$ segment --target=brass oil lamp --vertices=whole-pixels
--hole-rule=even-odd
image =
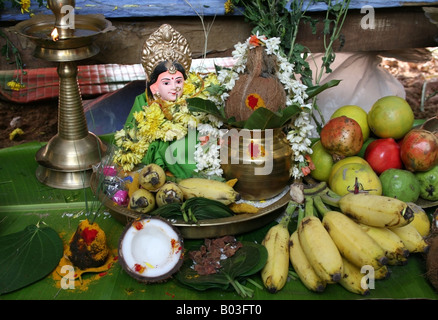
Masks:
[[[48,6],[52,11],[54,15],[37,15],[27,20],[18,23],[15,27],[17,33],[31,40],[35,45],[34,56],[49,61],[59,62],[57,70],[59,79],[58,118],[58,132],[47,144],[37,151],[35,158],[38,163],[36,174],[38,180],[42,183],[54,188],[67,189],[78,189],[89,187],[92,170],[92,166],[100,162],[107,152],[107,146],[94,134],[88,130],[79,86],[77,78],[77,61],[89,58],[97,54],[100,48],[94,44],[97,36],[115,29],[110,22],[101,15],[74,15],[75,0],[48,0]]]

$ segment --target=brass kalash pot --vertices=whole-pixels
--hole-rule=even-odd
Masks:
[[[222,139],[220,154],[221,166],[224,176],[227,180],[237,178],[238,180],[234,187],[244,200],[266,200],[274,197],[281,193],[287,187],[290,180],[290,170],[292,166],[292,149],[282,128],[263,129],[243,129],[231,128]],[[251,96],[257,101],[257,107],[262,100],[262,106],[274,112],[278,111],[278,106],[284,106],[286,102],[285,89],[277,77],[276,62],[275,58],[267,53],[263,47],[259,46],[248,51],[245,72],[239,78],[230,92],[226,104],[225,111],[227,118],[234,118],[239,122],[248,120],[256,108],[248,103]]]
[[[55,188],[66,189],[79,189],[89,186],[92,170],[92,166],[100,162],[107,152],[107,148],[97,136],[88,131],[80,90],[77,79],[77,68],[76,61],[92,57],[99,52],[99,48],[95,44],[96,37],[102,34],[115,29],[110,22],[100,15],[74,15],[75,0],[48,0],[47,2],[54,15],[38,15],[19,23],[15,27],[17,33],[29,39],[36,45],[34,53],[35,57],[60,63],[57,69],[59,78],[58,127],[58,133],[43,147],[36,154],[36,160],[39,164],[36,173],[37,179],[42,183]]]
[[[221,166],[224,176],[227,180],[237,178],[238,180],[234,188],[241,196],[245,200],[266,200],[274,197],[281,193],[285,189],[289,182],[290,178],[290,171],[292,164],[292,150],[284,132],[281,128],[260,130],[234,129],[229,130],[222,139],[223,141],[220,154],[221,158]]]

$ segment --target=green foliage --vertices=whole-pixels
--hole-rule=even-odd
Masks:
[[[63,244],[61,239],[56,231],[48,227],[42,227],[38,225],[29,225],[24,230],[0,237],[0,295],[6,293],[14,291],[29,285],[45,277],[58,265],[63,253]]]
[[[166,204],[154,210],[150,214],[155,216],[159,216],[166,219],[180,219],[187,223],[198,223],[198,220],[214,219],[230,217],[234,215],[234,212],[226,205],[218,201],[201,197],[195,197],[185,200],[183,204],[179,203],[172,203]]]
[[[300,105],[296,104],[287,107],[276,112],[274,112],[266,108],[259,108],[254,111],[247,120],[238,122],[233,118],[226,118],[225,114],[223,109],[219,109],[213,101],[200,98],[189,98],[187,101],[188,107],[191,112],[204,112],[213,115],[225,123],[233,127],[249,129],[249,130],[256,129],[268,129],[279,128],[285,125],[295,115],[301,111]]]
[[[242,242],[242,247],[231,257],[220,261],[221,267],[217,273],[208,275],[199,275],[192,267],[193,262],[187,256],[182,267],[175,277],[179,282],[193,289],[203,291],[208,289],[217,288],[224,290],[233,289],[242,297],[251,297],[253,294],[253,290],[241,284],[248,278],[261,270],[267,261],[267,251],[264,246],[251,242]]]

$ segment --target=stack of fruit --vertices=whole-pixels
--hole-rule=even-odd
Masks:
[[[158,165],[154,163],[150,163],[139,170],[120,174],[124,179],[125,183],[121,188],[127,188],[127,201],[123,202],[125,207],[140,215],[145,214],[152,216],[159,216],[166,219],[179,220],[183,220],[187,223],[198,223],[198,219],[210,219],[228,217],[243,211],[249,213],[257,212],[257,208],[249,204],[243,203],[235,203],[240,199],[240,195],[233,187],[237,179],[226,181],[195,177],[183,179],[177,179],[167,175],[165,171]]]
[[[406,265],[409,254],[427,252],[429,246],[425,239],[431,231],[431,219],[424,209],[414,203],[421,198],[432,202],[438,200],[438,134],[415,127],[413,111],[405,100],[394,95],[378,99],[367,114],[360,106],[349,105],[339,108],[322,129],[320,137],[313,145],[311,158],[316,168],[310,174],[319,183],[304,190],[304,203],[289,202],[286,218],[298,207],[298,222],[296,230],[290,232],[283,222],[269,230],[263,242],[269,252],[268,261],[262,273],[263,284],[272,292],[276,292],[284,286],[291,266],[305,286],[312,291],[323,292],[327,284],[338,283],[350,291],[362,295],[370,293],[367,281],[388,278],[390,265]],[[373,273],[367,275],[367,270]]]
[[[283,221],[269,229],[263,242],[268,252],[268,260],[262,272],[262,279],[265,286],[270,292],[275,293],[283,288],[289,275],[290,264],[299,278],[308,289],[315,292],[323,292],[328,284],[338,283],[351,292],[363,295],[369,294],[369,282],[388,278],[390,271],[388,266],[405,265],[410,254],[427,252],[430,246],[425,240],[431,229],[431,223],[426,213],[422,208],[395,198],[360,191],[348,193],[343,196],[336,195],[324,181],[311,188],[304,190],[305,200],[303,204],[290,201]],[[288,218],[298,208],[297,228],[291,234],[288,229]]]
[[[438,131],[432,132],[418,127],[411,108],[405,100],[396,96],[387,96],[376,101],[368,113],[358,106],[352,105],[340,107],[322,129],[320,139],[312,146],[313,152],[311,156],[316,168],[310,174],[317,180],[327,182],[332,190],[338,194],[343,195],[350,191],[354,184],[356,178],[360,181],[362,188],[370,193],[386,195],[410,202],[415,202],[420,198],[429,201],[438,201]]]

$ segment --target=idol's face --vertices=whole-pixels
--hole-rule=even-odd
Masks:
[[[158,95],[160,97],[164,100],[170,101],[174,101],[182,95],[184,82],[184,78],[182,73],[178,71],[172,74],[167,71],[160,74],[156,82],[152,84],[150,88],[153,95],[156,96]]]

